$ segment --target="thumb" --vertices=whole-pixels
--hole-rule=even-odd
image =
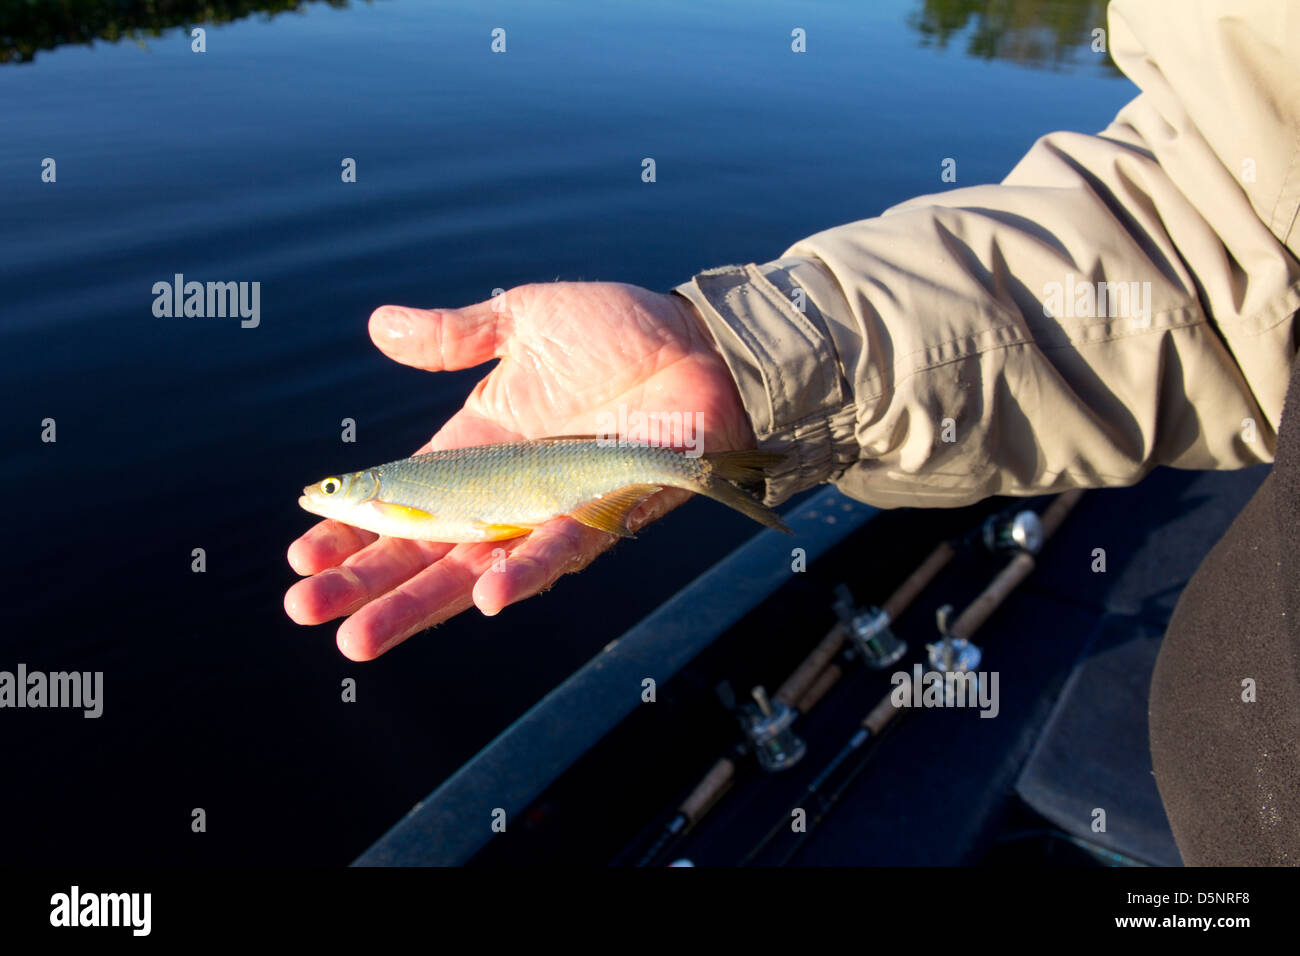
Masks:
[[[376,309],[370,318],[369,333],[375,345],[394,361],[431,371],[440,371],[470,368],[501,356],[512,326],[512,317],[506,306],[506,292],[490,300],[457,309],[430,310],[388,305]]]

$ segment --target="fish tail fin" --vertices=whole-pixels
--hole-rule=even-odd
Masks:
[[[752,484],[763,480],[786,457],[778,453],[749,450],[706,453],[702,456],[710,468],[710,475],[701,493],[746,515],[757,522],[788,534],[793,534],[776,513],[737,486],[737,484]]]
[[[786,456],[779,453],[754,450],[707,452],[702,457],[709,464],[712,476],[740,484],[756,483],[765,479],[769,473],[784,461]]]

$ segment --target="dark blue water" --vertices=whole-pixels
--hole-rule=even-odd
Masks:
[[[344,863],[557,682],[648,610],[755,531],[753,524],[709,502],[694,502],[543,596],[486,620],[474,610],[366,665],[346,661],[334,646],[334,625],[300,629],[283,614],[287,544],[314,521],[294,504],[307,480],[409,454],[456,409],[481,373],[431,374],[391,364],[369,344],[365,320],[377,304],[463,305],[520,282],[611,279],[664,290],[711,265],[773,259],[801,236],[940,189],[940,161],[957,158],[960,186],[999,180],[1039,135],[1057,128],[1096,132],[1135,91],[1096,56],[1033,25],[991,23],[978,3],[528,3],[383,1],[208,25],[207,53],[195,54],[181,28],[125,42],[39,48],[29,62],[0,64],[0,339],[7,546],[0,555],[4,607],[0,668],[104,671],[104,715],[0,709],[2,863]],[[242,329],[238,319],[155,318],[151,286],[179,272],[191,279],[261,282],[261,325]],[[1099,26],[1099,4],[1058,2],[1023,8]],[[356,419],[358,443],[340,443],[342,418]],[[806,29],[808,53],[790,52],[792,28]],[[340,182],[342,158],[357,160],[358,182]],[[506,53],[489,51],[493,27],[507,29]],[[190,572],[194,547],[207,550],[207,573]],[[657,183],[641,182],[642,158],[656,159]],[[40,181],[43,158],[57,160],[57,183]],[[209,832],[191,833],[191,810],[202,807]],[[358,681],[357,703],[340,701],[345,677]],[[40,441],[44,418],[56,419],[57,443]]]

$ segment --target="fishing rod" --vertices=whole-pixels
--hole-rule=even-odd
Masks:
[[[833,661],[850,641],[866,666],[883,670],[905,655],[908,646],[894,635],[891,626],[961,550],[969,550],[978,540],[991,550],[1000,550],[1008,540],[1020,546],[1031,545],[1042,535],[1035,512],[1022,510],[1010,515],[1007,511],[991,517],[958,540],[940,542],[920,564],[894,591],[880,608],[869,606],[858,613],[846,584],[837,586],[836,613],[840,618],[769,700],[762,686],[751,691],[758,709],[745,711],[742,722],[749,745],[737,744],[729,754],[718,759],[692,790],[635,865],[648,867],[713,809],[734,782],[741,761],[751,749],[762,768],[774,773],[794,765],[803,755],[806,746],[794,735],[791,725],[798,714],[808,714],[843,676],[845,670]],[[728,710],[737,710],[728,690],[723,701]]]
[[[843,670],[832,662],[850,638],[853,622],[840,618],[782,684],[770,702],[761,686],[752,690],[759,712],[741,723],[750,745],[736,744],[731,753],[718,759],[690,792],[636,865],[649,867],[712,809],[733,783],[742,758],[752,749],[763,769],[775,771],[795,764],[805,748],[789,727],[797,713],[807,713],[841,676]],[[951,541],[941,542],[890,596],[881,609],[870,608],[872,629],[861,628],[862,639],[876,658],[891,663],[906,652],[906,645],[894,638],[889,627],[955,556],[957,549]],[[836,611],[843,607],[843,592]]]
[[[925,560],[895,591],[879,610],[870,606],[860,613],[854,610],[852,596],[844,584],[836,588],[838,599],[835,606],[842,627],[854,638],[855,650],[872,669],[885,669],[906,653],[906,644],[888,628],[947,565],[957,553],[970,550],[977,541],[993,554],[1026,550],[1035,551],[1042,547],[1043,531],[1041,519],[1033,510],[1012,508],[989,517],[982,524],[955,542],[941,542]],[[843,676],[843,668],[831,662],[834,654],[820,653],[820,646],[783,686],[778,698],[797,701],[794,706],[802,713],[807,713]]]
[[[957,549],[951,541],[942,541],[890,596],[880,609],[868,608],[869,620],[864,620],[856,637],[865,647],[865,657],[883,667],[891,664],[906,651],[906,646],[889,632],[889,628],[956,555]],[[845,584],[836,588],[838,599],[836,607],[841,619],[781,686],[776,696],[778,700],[806,713],[809,708],[804,705],[804,698],[825,674],[831,663],[853,631],[853,616],[846,616],[842,611],[852,603]],[[823,696],[829,685],[816,698]]]
[[[1051,536],[1056,532],[1083,495],[1083,489],[1074,489],[1058,495],[1044,512],[1036,534],[1011,532],[1001,535],[989,525],[984,526],[985,540],[1014,552],[1014,556],[953,623],[948,623],[951,605],[940,608],[937,617],[942,640],[926,647],[932,671],[970,674],[978,665],[983,652],[970,641],[974,634],[1036,566],[1036,555]],[[841,749],[805,789],[791,811],[773,825],[740,864],[748,865],[788,826],[792,812],[807,806],[810,801],[817,801],[816,813],[808,819],[805,837],[826,817],[869,761],[869,751],[829,795],[819,798],[819,792],[839,769],[869,742],[878,738],[905,709],[893,704],[894,693],[912,694],[911,676],[904,673],[902,683],[895,686],[874,705]],[[802,841],[796,841],[777,865],[784,865],[797,853]],[[952,692],[952,681],[945,681],[948,692]],[[1021,531],[1032,526],[1021,525]]]

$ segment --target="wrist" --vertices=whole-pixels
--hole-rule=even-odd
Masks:
[[[706,414],[717,419],[714,429],[714,446],[719,450],[755,448],[757,442],[750,417],[746,410],[741,392],[713,332],[695,304],[690,299],[676,291],[664,294],[669,306],[680,318],[679,326],[689,355],[700,368],[707,385],[702,396],[709,407]]]

